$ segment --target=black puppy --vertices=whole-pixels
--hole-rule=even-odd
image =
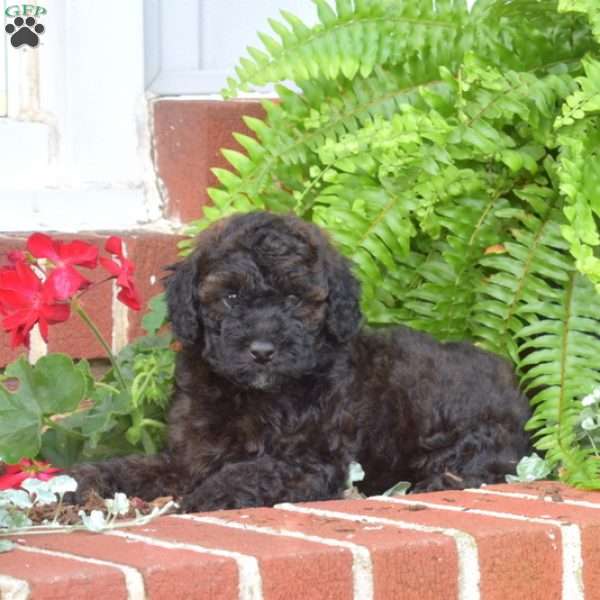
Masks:
[[[176,385],[170,413],[168,449],[154,457],[136,456],[77,466],[71,472],[78,479],[80,499],[92,488],[105,497],[119,491],[147,499],[167,495],[181,497],[182,511],[198,511],[334,498],[344,491],[350,462],[359,461],[367,474],[361,489],[368,494],[379,493],[400,480],[412,481],[414,491],[477,486],[484,482],[501,482],[528,450],[528,439],[522,428],[529,415],[528,402],[518,389],[510,366],[500,358],[466,343],[440,344],[427,335],[401,327],[378,333],[360,330],[359,287],[347,263],[318,228],[295,217],[259,212],[235,216],[213,225],[198,237],[196,250],[177,266],[167,282],[167,297],[172,328],[183,347],[177,358]]]

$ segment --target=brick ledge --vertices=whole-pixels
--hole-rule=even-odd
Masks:
[[[578,491],[553,482],[538,482],[530,484],[490,486],[479,490],[437,492],[390,499],[344,500],[200,514],[163,517],[147,526],[103,534],[82,533],[23,536],[14,551],[0,555],[0,597],[10,599],[83,598],[176,599],[276,599],[297,600],[382,598],[410,600],[443,599],[556,599],[578,600],[600,598],[600,493]]]

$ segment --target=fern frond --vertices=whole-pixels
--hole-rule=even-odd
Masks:
[[[367,318],[373,322],[382,322],[381,315],[386,313],[386,296],[385,289],[380,288],[380,283],[385,280],[388,271],[396,272],[396,277],[400,277],[397,260],[408,255],[410,240],[415,233],[415,228],[410,216],[410,204],[382,188],[375,180],[359,174],[343,174],[336,179],[336,184],[328,186],[319,196],[313,211],[313,220],[329,230],[343,253],[351,259],[363,284],[362,305]],[[408,264],[405,271],[409,273]]]
[[[471,190],[469,195],[450,196],[435,208],[435,214],[444,234],[443,239],[435,245],[435,250],[416,268],[421,281],[405,292],[401,300],[404,308],[414,313],[405,320],[413,327],[430,332],[440,339],[449,340],[472,338],[473,310],[476,292],[483,274],[479,265],[486,249],[501,241],[501,222],[496,214],[506,207],[506,200],[498,196],[487,197],[481,190]]]
[[[558,5],[558,12],[578,12],[587,15],[589,21],[591,26],[594,37],[600,44],[600,6],[596,0],[559,0]]]
[[[558,174],[560,179],[561,191],[566,195],[567,205],[564,210],[569,222],[563,229],[563,234],[570,244],[570,251],[576,259],[577,269],[584,274],[596,285],[596,289],[600,292],[600,260],[596,255],[600,240],[600,234],[597,222],[600,212],[597,198],[600,182],[600,61],[589,58],[583,61],[585,76],[578,79],[579,89],[566,99],[561,116],[557,118],[558,138],[561,145]]]
[[[555,287],[564,285],[573,266],[565,255],[567,245],[560,232],[561,214],[557,208],[558,196],[552,189],[537,185],[530,185],[514,192],[524,201],[521,208],[516,206],[499,212],[499,216],[505,218],[509,227],[505,237],[494,251],[481,259],[481,264],[486,270],[486,275],[479,284],[477,301],[474,307],[474,335],[481,345],[491,351],[508,356],[516,365],[519,360],[517,336],[526,322],[521,313],[522,307],[554,297]]]
[[[596,362],[600,351],[600,339],[597,334],[597,324],[600,319],[600,303],[592,285],[586,278],[571,270],[565,285],[561,288],[554,288],[552,296],[541,302],[531,302],[521,308],[520,315],[530,321],[517,334],[521,340],[519,368],[524,372],[524,380],[529,390],[538,390],[531,401],[536,408],[534,415],[528,423],[528,428],[534,430],[535,445],[538,449],[546,451],[546,459],[553,464],[562,464],[561,477],[571,484],[584,487],[600,489],[600,461],[591,449],[578,447],[576,428],[580,408],[576,402],[600,385],[600,371]]]
[[[547,63],[550,70],[556,71],[556,65],[580,60],[585,54],[596,47],[587,21],[584,16],[573,14],[560,14],[557,10],[557,0],[483,0],[476,2],[472,9],[473,49],[477,55],[499,65],[521,71],[536,70],[539,63]]]
[[[340,75],[352,80],[358,73],[366,78],[377,65],[393,65],[401,63],[406,56],[422,49],[433,53],[444,52],[444,48],[456,46],[462,35],[462,27],[468,16],[465,0],[415,3],[411,0],[349,0],[343,3],[338,2],[336,13],[325,0],[312,0],[316,3],[320,25],[311,29],[300,26],[297,19],[288,13],[282,13],[289,27],[279,21],[271,20],[270,25],[281,41],[262,35],[265,52],[251,51],[252,59],[243,59],[237,69],[238,81],[230,79],[226,95],[232,96],[251,85],[261,85],[290,78],[299,81],[322,78],[335,79]]]

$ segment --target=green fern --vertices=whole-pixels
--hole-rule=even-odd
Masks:
[[[455,47],[461,44],[462,24],[468,18],[465,0],[441,0],[435,3],[391,0],[336,0],[335,11],[326,0],[314,0],[320,24],[312,29],[307,27],[296,17],[286,11],[281,12],[286,24],[273,20],[269,22],[279,41],[266,34],[259,34],[264,46],[264,51],[253,48],[248,49],[251,58],[242,58],[237,69],[238,81],[230,80],[227,94],[234,95],[240,90],[246,90],[249,84],[260,85],[288,78],[300,82],[319,78],[334,79],[341,75],[350,80],[359,74],[363,77],[369,76],[377,65],[397,65],[415,48],[426,48],[432,53],[445,53],[445,47]]]
[[[496,251],[483,258],[480,262],[487,272],[479,287],[477,303],[474,308],[476,325],[475,334],[483,346],[492,351],[506,355],[517,364],[519,360],[517,336],[525,323],[520,312],[523,306],[542,301],[553,294],[553,289],[564,284],[568,275],[564,274],[573,268],[572,261],[564,255],[568,245],[559,232],[562,216],[556,206],[558,202],[557,194],[551,188],[537,185],[529,185],[521,189],[515,189],[514,194],[524,202],[514,201],[511,206],[499,211],[499,216],[504,217],[511,226],[503,242]]]
[[[596,289],[600,291],[600,259],[596,256],[595,249],[600,241],[600,237],[596,219],[600,214],[600,206],[597,200],[600,183],[600,83],[600,61],[588,58],[582,62],[586,75],[577,79],[580,88],[567,97],[561,113],[556,120],[561,149],[559,173],[562,190],[567,200],[567,204],[564,209],[569,221],[563,228],[564,237],[569,240],[571,251],[577,262],[577,268],[596,284]]]
[[[600,318],[600,303],[590,301],[594,296],[594,289],[591,283],[573,270],[562,287],[554,290],[554,295],[541,302],[532,302],[521,308],[521,314],[533,321],[520,330],[517,337],[528,341],[521,343],[520,350],[525,357],[518,364],[525,372],[524,381],[529,389],[540,389],[533,397],[532,404],[537,408],[527,427],[535,431],[536,447],[546,451],[546,459],[552,464],[561,466],[562,476],[575,485],[589,488],[600,489],[600,459],[591,448],[581,448],[577,442],[576,426],[581,408],[576,401],[600,385],[600,374],[596,362],[600,351],[600,340],[597,335],[598,325]]]
[[[594,361],[600,349],[593,330],[600,316],[600,270],[597,191],[600,187],[600,122],[600,66],[598,9],[595,0],[477,0],[469,13],[462,0],[427,2],[408,0],[338,0],[334,6],[324,0],[315,0],[320,23],[310,28],[289,13],[282,13],[283,22],[270,22],[278,38],[262,35],[264,50],[249,49],[250,58],[242,59],[236,80],[229,81],[228,95],[258,84],[275,83],[279,102],[265,101],[266,119],[245,119],[254,136],[235,135],[245,152],[223,151],[232,168],[214,170],[220,185],[208,191],[214,203],[190,229],[192,234],[231,212],[255,210],[292,211],[328,229],[339,249],[351,259],[363,290],[362,307],[370,324],[404,323],[428,331],[444,340],[467,339],[511,359],[532,399],[534,414],[530,424],[536,442],[564,479],[579,486],[600,487],[599,455],[578,428],[580,399],[600,385]],[[277,83],[293,79],[299,92]]]

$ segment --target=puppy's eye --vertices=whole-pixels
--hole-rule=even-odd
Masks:
[[[237,301],[238,295],[234,293],[229,293],[226,297],[222,299],[223,304],[230,310],[235,303]]]

